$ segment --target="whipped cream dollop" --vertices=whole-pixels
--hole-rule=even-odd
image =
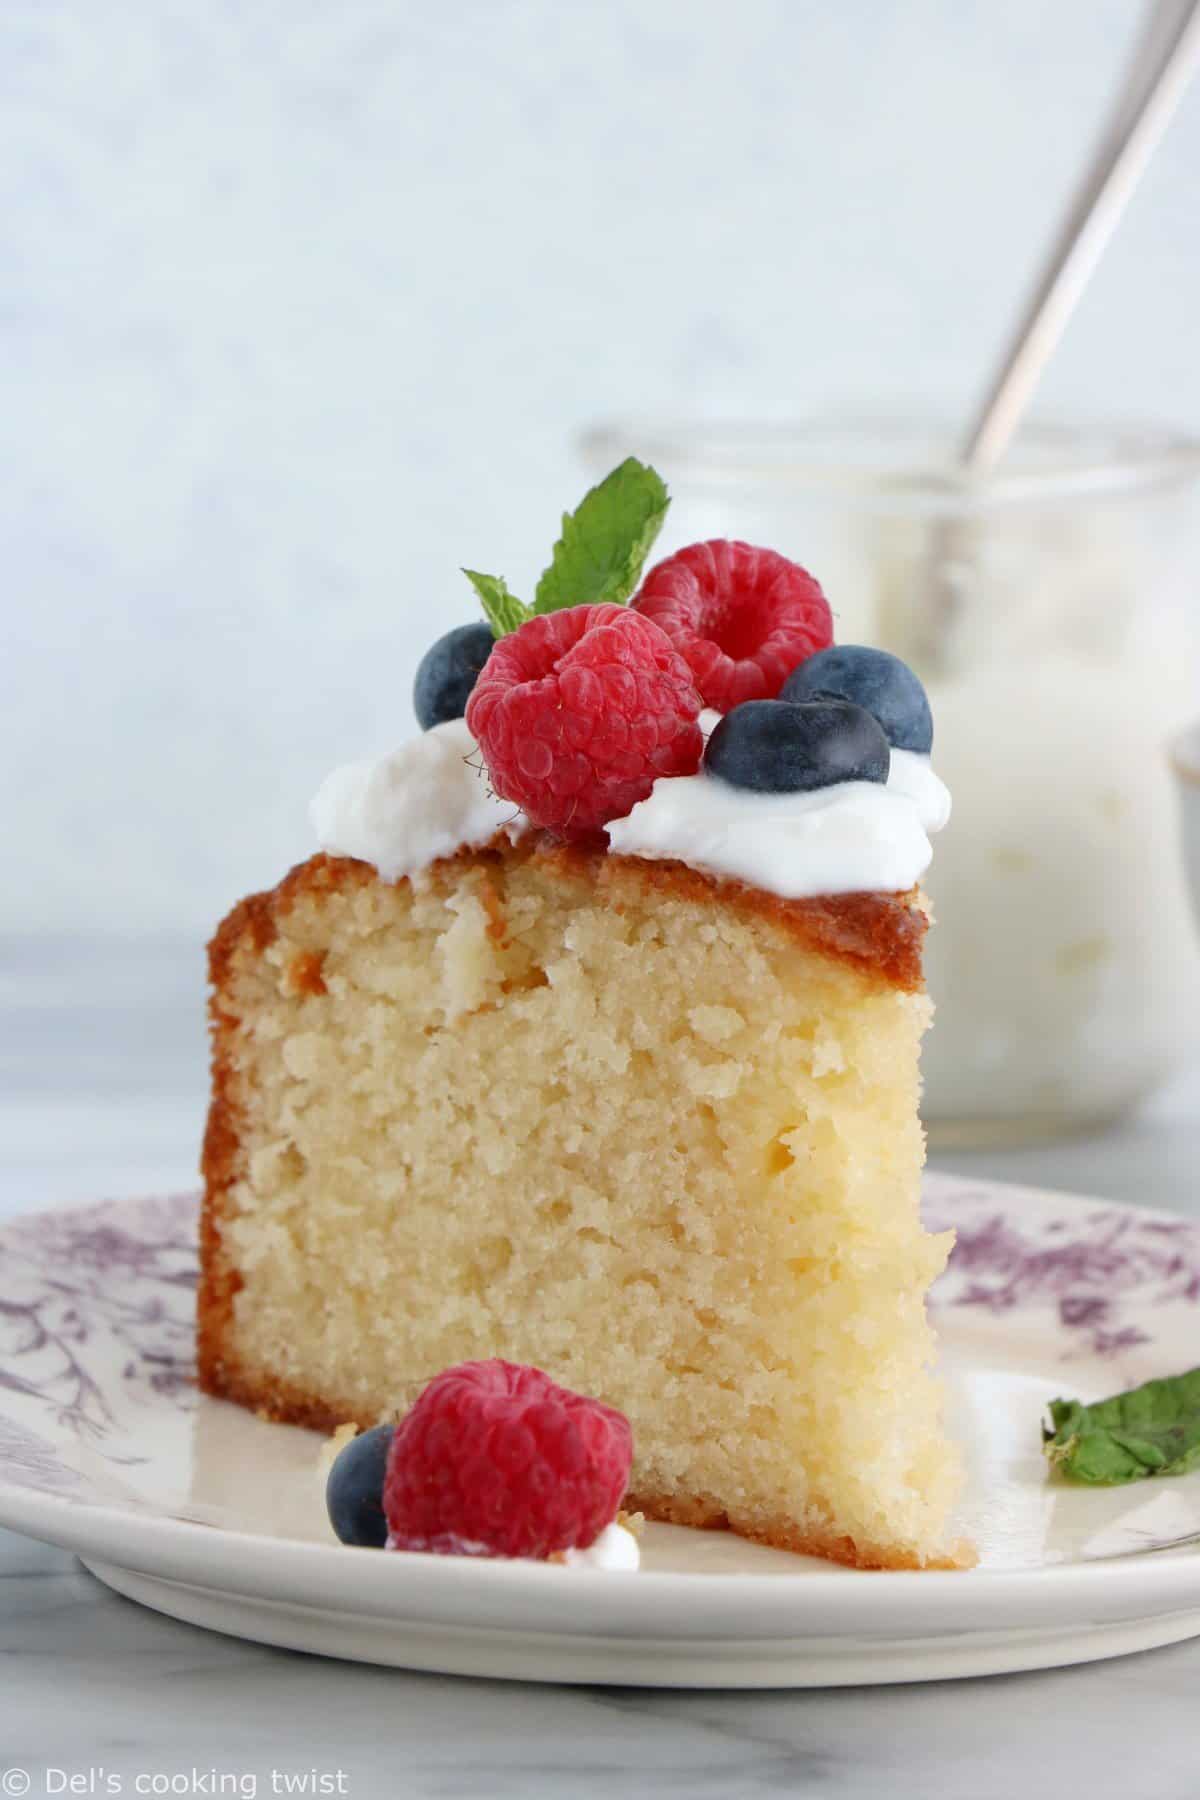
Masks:
[[[707,774],[660,778],[647,798],[607,828],[612,851],[648,859],[678,861],[720,877],[736,879],[789,899],[864,891],[903,892],[918,883],[932,857],[930,839],[950,818],[950,796],[925,755],[893,749],[887,784],[851,781],[805,793],[757,794]],[[461,719],[432,728],[385,757],[348,764],[325,778],[311,805],[311,819],[321,849],[372,863],[387,882],[417,875],[438,859],[488,842],[503,831],[514,841],[529,825],[521,811],[493,794],[476,742]],[[707,711],[700,720],[707,737],[720,717]]]
[[[494,795],[476,743],[462,718],[434,727],[382,758],[355,762],[336,769],[324,780],[311,803],[310,816],[321,850],[372,863],[387,882],[418,874],[432,863],[463,848],[482,846],[504,829],[513,838],[527,827],[523,815],[512,804]]]
[[[867,891],[904,891],[917,884],[932,859],[929,835],[943,828],[950,815],[950,794],[930,766],[929,756],[893,749],[887,784],[855,780],[804,793],[758,794],[706,774],[658,779],[649,797],[607,828],[614,852],[658,860],[677,860],[717,876],[739,880],[789,899]]]
[[[593,1543],[585,1549],[570,1549],[563,1553],[562,1562],[566,1567],[595,1569],[607,1571],[634,1571],[640,1567],[640,1550],[637,1537],[625,1526],[615,1520],[603,1529]]]
[[[548,1559],[559,1566],[607,1571],[634,1571],[640,1567],[640,1548],[636,1535],[615,1519],[602,1530],[590,1546],[583,1548],[571,1548]],[[455,1537],[448,1540],[440,1540],[437,1553],[465,1557],[490,1558],[492,1554],[487,1545],[473,1540]],[[413,1547],[399,1542],[389,1533],[387,1548],[394,1551]],[[519,1557],[505,1560],[534,1561],[541,1559]]]

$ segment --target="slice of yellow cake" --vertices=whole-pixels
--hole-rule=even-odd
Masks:
[[[200,1366],[202,1385],[280,1419],[326,1427],[393,1416],[442,1367],[502,1354],[621,1408],[634,1425],[635,1463],[629,1505],[655,1519],[724,1526],[772,1544],[873,1567],[927,1566],[953,1560],[947,1525],[959,1464],[943,1433],[924,1295],[947,1258],[948,1238],[924,1233],[919,1218],[918,1044],[930,1014],[919,971],[925,916],[918,895],[786,901],[673,864],[505,841],[437,863],[421,881],[385,882],[364,862],[318,857],[234,911],[212,945],[215,1092],[207,1138]]]
[[[832,645],[831,609],[811,575],[773,552],[725,540],[690,547],[657,566],[626,608],[667,501],[661,480],[631,458],[568,516],[531,608],[496,578],[472,574],[488,622],[456,628],[431,648],[418,673],[414,703],[424,734],[388,757],[334,771],[313,803],[319,855],[233,911],[212,943],[213,1098],[206,1141],[199,1328],[201,1386],[279,1419],[327,1428],[392,1419],[442,1370],[473,1359],[536,1365],[561,1386],[620,1408],[633,1428],[630,1509],[871,1568],[952,1567],[964,1559],[949,1525],[959,1462],[944,1434],[925,1298],[950,1249],[920,1221],[919,1043],[930,1014],[920,967],[927,912],[919,884],[949,800],[928,763],[933,724],[920,682],[902,663],[870,648]]]

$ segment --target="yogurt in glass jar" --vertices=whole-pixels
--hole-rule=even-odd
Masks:
[[[906,658],[926,682],[934,712],[936,765],[956,801],[928,881],[935,917],[925,960],[938,1015],[924,1052],[926,1118],[936,1142],[1027,1140],[1120,1117],[1200,1047],[1200,977],[1166,745],[1175,730],[1197,713],[1195,558],[1200,445],[1156,432],[1031,430],[988,484],[968,487],[955,475],[938,432],[866,423],[802,428],[625,426],[591,433],[584,448],[598,472],[630,452],[655,462],[674,492],[663,553],[698,538],[733,535],[772,546],[807,566],[823,584],[834,611],[838,641],[876,643]]]

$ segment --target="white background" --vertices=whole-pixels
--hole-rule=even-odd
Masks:
[[[585,481],[570,442],[581,424],[611,414],[787,417],[835,408],[961,413],[994,350],[1111,93],[1141,9],[1135,0],[447,0],[7,0],[0,144],[3,197],[0,555],[5,610],[0,675],[5,862],[0,931],[203,933],[235,897],[309,852],[306,800],[327,766],[407,734],[413,665],[432,635],[472,613],[462,562],[529,582]],[[1135,416],[1198,427],[1200,91],[1187,101],[1050,378],[1042,410],[1061,416]]]

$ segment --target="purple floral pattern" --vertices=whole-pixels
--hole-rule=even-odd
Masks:
[[[107,1202],[78,1212],[48,1213],[0,1226],[0,1482],[79,1499],[114,1496],[122,1471],[151,1461],[165,1422],[185,1415],[197,1404],[193,1358],[197,1199],[193,1194],[144,1200]],[[954,1228],[957,1246],[933,1296],[938,1310],[971,1309],[976,1317],[1033,1326],[1063,1361],[1085,1354],[1107,1360],[1161,1341],[1189,1341],[1200,1323],[1200,1224],[1117,1206],[1090,1205],[1072,1198],[931,1176],[926,1187],[925,1217],[932,1229]],[[122,1504],[140,1505],[137,1495],[122,1488]]]
[[[1153,1342],[1153,1329],[1165,1309],[1194,1308],[1200,1303],[1200,1224],[1126,1207],[1084,1205],[1074,1199],[1016,1189],[997,1189],[944,1178],[929,1178],[925,1202],[926,1222],[934,1229],[954,1228],[957,1237],[949,1266],[934,1292],[937,1308],[970,1307],[1001,1316],[1019,1308],[1052,1314],[1062,1339],[1064,1359],[1081,1352],[1107,1359]]]
[[[194,1405],[194,1293],[196,1282],[196,1198],[187,1196],[104,1204],[76,1212],[50,1213],[16,1221],[0,1229],[0,1479],[69,1493],[81,1484],[80,1472],[60,1457],[51,1439],[96,1452],[109,1464],[131,1466],[145,1461],[128,1429],[132,1413],[168,1402],[174,1408]]]
[[[84,1489],[86,1484],[81,1474],[63,1459],[53,1444],[20,1426],[16,1421],[0,1415],[0,1469],[5,1480],[15,1485],[50,1493],[72,1495]]]

